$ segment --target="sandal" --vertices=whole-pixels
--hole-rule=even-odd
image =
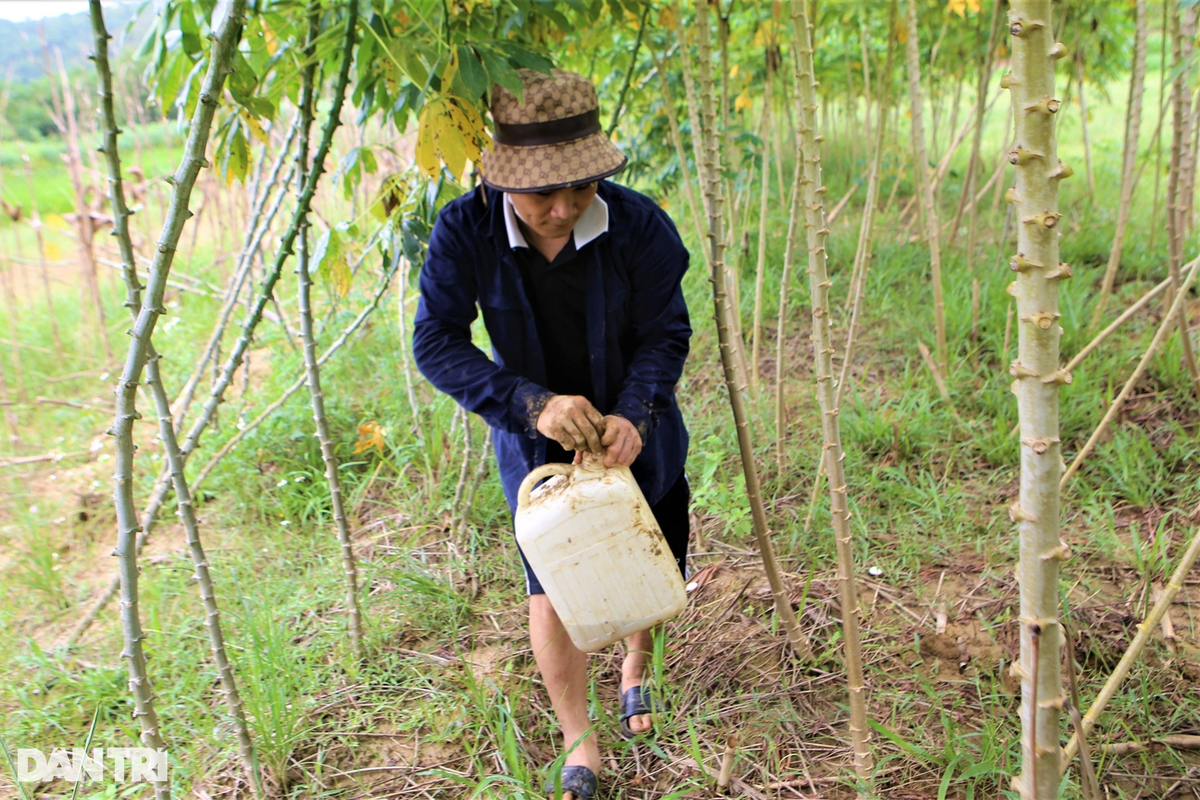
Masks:
[[[629,725],[630,717],[653,713],[669,711],[669,706],[653,698],[651,693],[645,686],[639,685],[628,689],[624,692],[621,702],[620,734],[623,739],[630,740],[649,731],[641,733],[634,732]]]
[[[586,766],[576,765],[564,765],[561,770],[561,774],[557,776],[552,775],[548,780],[543,792],[550,797],[557,799],[567,792],[571,792],[575,800],[593,800],[597,789],[597,779],[595,773]]]

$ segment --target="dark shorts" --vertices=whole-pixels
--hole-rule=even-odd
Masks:
[[[674,484],[651,510],[663,533],[682,574],[686,581],[687,575],[686,560],[690,530],[689,506],[690,502],[690,492],[685,469]],[[544,590],[525,557],[518,547],[526,577],[527,595],[544,594]],[[558,446],[548,448],[547,461],[569,463],[574,454],[565,454]]]

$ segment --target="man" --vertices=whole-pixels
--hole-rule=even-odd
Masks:
[[[688,436],[673,393],[687,355],[691,329],[680,285],[689,257],[672,222],[650,198],[603,180],[621,170],[627,161],[601,131],[595,89],[585,77],[559,70],[550,75],[523,69],[524,101],[498,86],[494,91],[495,147],[483,156],[483,186],[445,206],[435,224],[421,276],[421,299],[413,331],[416,363],[430,382],[491,424],[504,493],[512,511],[520,482],[530,470],[545,462],[568,462],[584,451],[603,455],[606,466],[629,465],[667,538],[681,570],[685,569],[688,534],[688,488],[684,473]],[[522,554],[530,597],[530,642],[569,750],[561,780],[565,799],[592,800],[601,760],[595,733],[588,735],[586,654],[575,648]],[[622,673],[622,734],[628,738],[651,730],[653,707],[642,687],[652,636],[648,630],[627,638]],[[472,344],[470,330],[479,303],[493,348],[493,360]]]

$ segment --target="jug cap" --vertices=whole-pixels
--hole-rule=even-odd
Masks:
[[[604,462],[605,457],[603,453],[599,454],[595,454],[589,451],[583,451],[580,465],[584,471],[595,473],[602,472],[606,469]]]

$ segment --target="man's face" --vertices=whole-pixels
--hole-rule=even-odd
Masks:
[[[593,182],[582,186],[535,193],[513,193],[509,196],[520,219],[535,235],[549,239],[560,239],[568,236],[580,218],[593,201],[597,191],[597,183]]]

